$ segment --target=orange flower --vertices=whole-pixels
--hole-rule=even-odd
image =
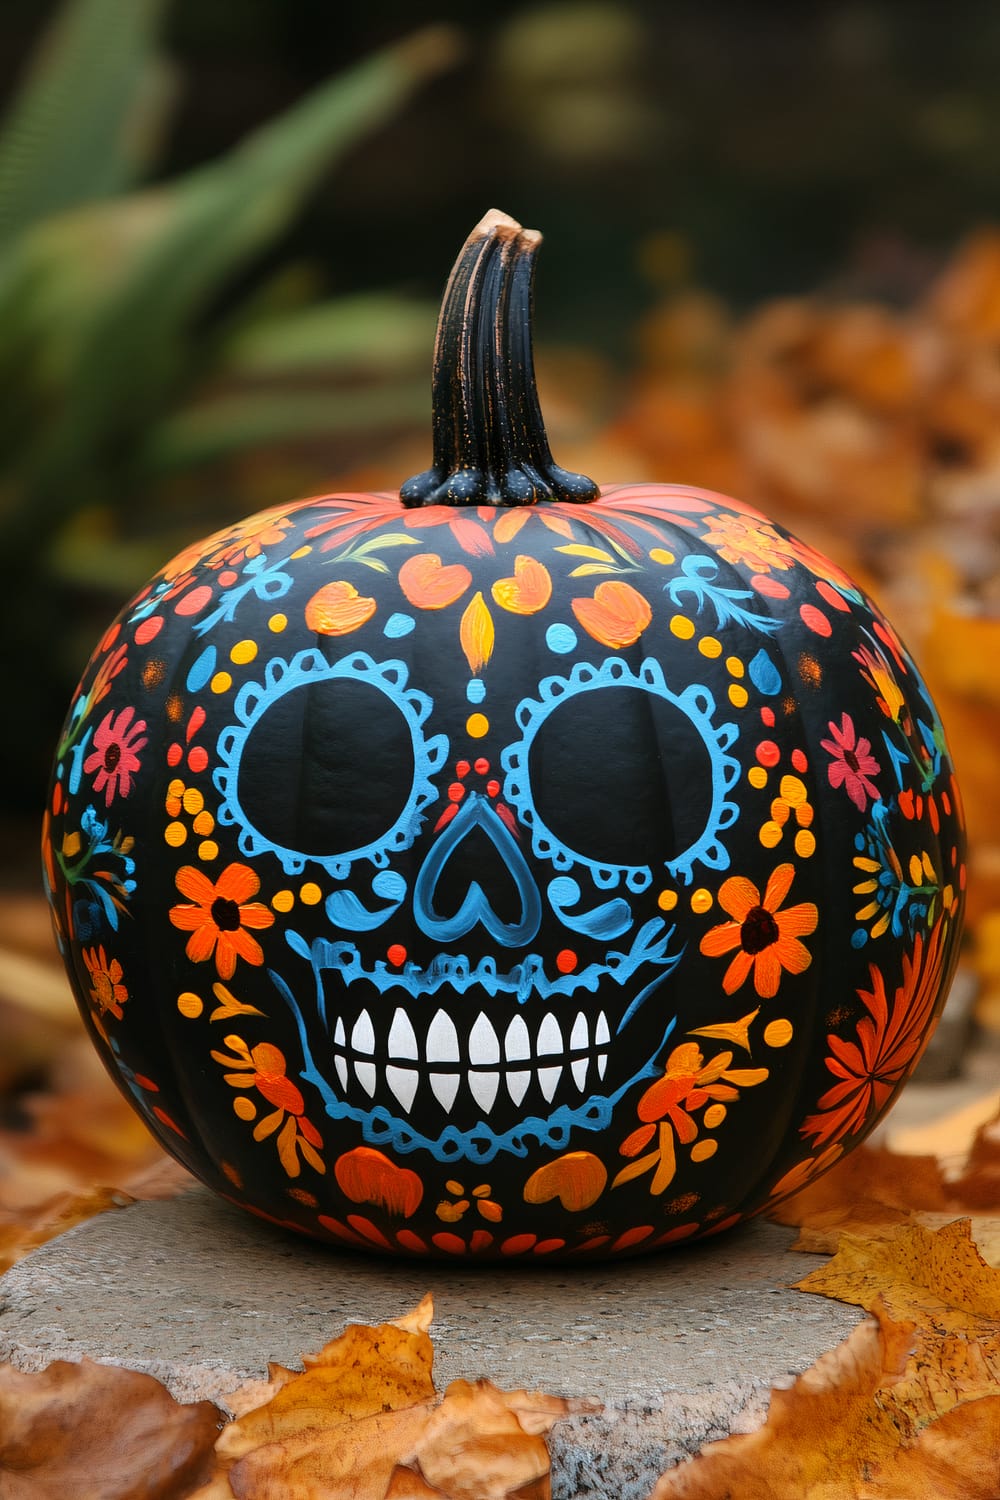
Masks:
[[[724,882],[719,893],[719,903],[733,920],[713,927],[702,939],[699,950],[708,957],[718,957],[737,949],[722,981],[726,994],[732,994],[743,984],[752,969],[756,991],[763,998],[772,998],[777,994],[783,970],[796,974],[802,973],[811,963],[811,955],[799,938],[815,931],[818,920],[817,906],[809,901],[780,911],[794,876],[794,865],[785,863],[776,868],[768,881],[763,898],[754,884],[744,877],[731,877]]]
[[[123,975],[122,966],[116,958],[108,961],[103,946],[95,949],[84,949],[82,955],[92,982],[90,996],[101,1017],[108,1013],[122,1020],[122,1005],[128,998],[128,990],[121,982]]]
[[[214,884],[196,867],[188,865],[176,872],[177,889],[194,904],[173,906],[169,914],[173,926],[191,933],[186,946],[187,957],[194,962],[203,962],[214,954],[220,978],[227,980],[233,977],[238,957],[256,966],[263,964],[263,950],[247,929],[265,929],[274,923],[274,915],[265,905],[250,900],[259,890],[259,879],[248,866],[234,862],[227,866]]]
[[[786,570],[793,566],[795,560],[795,546],[789,539],[780,536],[772,524],[752,517],[727,514],[718,514],[705,517],[706,530],[702,539],[729,563],[746,565],[763,574],[771,568]]]
[[[896,990],[890,1008],[884,978],[877,966],[870,965],[871,991],[857,991],[868,1012],[860,1021],[854,1042],[832,1034],[827,1037],[830,1054],[825,1061],[828,1071],[839,1081],[818,1100],[819,1112],[806,1118],[801,1131],[821,1146],[863,1130],[872,1116],[881,1112],[899,1085],[916,1065],[931,1034],[931,1019],[939,996],[943,957],[943,919],[939,919],[925,945],[923,934],[917,934],[912,954],[902,958],[902,983]]]

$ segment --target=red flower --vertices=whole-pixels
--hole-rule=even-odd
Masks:
[[[84,762],[84,772],[89,775],[95,772],[94,793],[104,792],[107,807],[119,792],[124,797],[130,793],[132,775],[140,769],[139,752],[149,743],[145,733],[147,726],[144,720],[133,722],[134,708],[128,705],[116,717],[113,710],[106,715],[94,734],[94,749]]]
[[[881,766],[872,755],[870,741],[865,737],[858,738],[851,716],[844,712],[839,729],[831,720],[828,725],[833,739],[821,741],[821,745],[832,757],[828,772],[830,785],[835,788],[843,786],[859,811],[864,812],[869,798],[873,801],[880,800],[881,793],[869,778],[881,771]]]
[[[857,991],[868,1012],[859,1022],[855,1041],[846,1041],[833,1033],[827,1037],[830,1054],[825,1061],[827,1069],[839,1081],[818,1100],[819,1111],[807,1118],[801,1128],[804,1135],[813,1137],[818,1146],[861,1132],[871,1117],[881,1111],[897,1088],[915,1066],[931,1034],[930,1022],[939,995],[943,955],[943,922],[940,918],[925,944],[923,933],[917,936],[912,954],[902,958],[902,984],[897,988],[890,1005],[882,972],[871,964],[871,991]]]
[[[227,980],[233,977],[238,957],[256,966],[263,964],[263,952],[258,942],[246,929],[265,929],[274,923],[274,915],[265,905],[249,900],[259,889],[259,879],[247,865],[230,863],[214,885],[203,872],[191,865],[181,867],[176,876],[177,889],[194,904],[173,906],[169,914],[172,925],[191,933],[186,946],[187,957],[193,962],[203,962],[214,954],[220,978]]]

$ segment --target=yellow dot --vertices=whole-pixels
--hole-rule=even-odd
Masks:
[[[699,1162],[706,1160],[713,1156],[716,1152],[718,1148],[718,1143],[712,1139],[705,1139],[696,1142],[691,1151],[691,1157],[692,1161]]]
[[[742,678],[745,674],[745,666],[742,660],[734,656],[730,656],[726,660],[725,666],[731,675],[738,678]]]
[[[312,550],[311,545],[305,545],[295,550],[291,555],[291,560],[297,560],[310,554]]]
[[[213,815],[206,809],[199,812],[193,821],[192,827],[194,832],[203,837],[213,833],[215,822]]]
[[[291,890],[285,889],[276,893],[272,899],[271,904],[275,910],[285,913],[291,910],[294,905],[295,898],[294,894]]]
[[[780,825],[772,820],[763,824],[760,830],[759,837],[761,844],[768,849],[774,848],[781,842],[783,831]]]
[[[796,835],[794,845],[796,853],[803,858],[808,858],[814,853],[816,846],[816,839],[809,829],[800,829]]]
[[[256,642],[250,639],[244,639],[233,646],[230,652],[230,659],[237,664],[245,664],[254,660],[258,653],[258,647]]]
[[[657,903],[660,909],[666,911],[672,910],[676,907],[678,900],[676,892],[669,890],[662,890],[657,899]]]
[[[679,638],[684,639],[689,639],[695,634],[695,627],[691,620],[682,615],[675,615],[670,622],[670,628],[673,634]]]
[[[807,799],[807,789],[804,783],[797,777],[789,774],[782,777],[780,785],[780,794],[792,807],[796,807],[804,803]]]
[[[710,910],[713,904],[713,897],[710,891],[704,888],[700,888],[692,894],[690,901],[692,911],[698,914],[702,914]]]
[[[470,715],[467,721],[466,726],[467,733],[474,738],[481,738],[486,735],[489,729],[489,721],[485,715],[477,712]]]
[[[923,873],[920,858],[915,854],[910,856],[909,867],[910,883],[915,886],[921,885]]]
[[[182,798],[185,790],[185,784],[183,780],[174,777],[168,785],[167,792],[167,797],[178,799]]]
[[[701,653],[708,658],[713,659],[717,658],[721,655],[722,649],[722,644],[717,638],[710,636],[706,636],[699,639],[698,648]]]
[[[703,1117],[705,1126],[711,1130],[717,1127],[725,1120],[727,1113],[726,1106],[720,1103],[713,1103],[706,1109]]]
[[[791,1022],[785,1018],[777,1018],[766,1025],[763,1034],[763,1038],[768,1047],[779,1048],[786,1046],[791,1040],[794,1033],[794,1029]]]
[[[275,633],[280,633],[287,627],[288,621],[287,616],[283,613],[279,612],[271,616],[268,621],[268,626],[271,631]]]
[[[215,841],[209,840],[205,840],[198,846],[198,856],[202,861],[209,862],[216,859],[219,854],[219,846]]]
[[[729,698],[734,707],[741,708],[745,707],[748,701],[748,694],[745,688],[738,684],[730,684],[728,691]]]
[[[319,886],[312,882],[307,882],[299,889],[299,897],[304,904],[309,905],[315,905],[319,903],[322,898],[322,892]]]
[[[182,803],[184,810],[189,814],[199,814],[204,806],[204,797],[200,790],[190,786],[184,793]]]
[[[796,821],[799,825],[804,828],[810,827],[814,818],[814,809],[808,801],[795,808]]]
[[[748,779],[751,785],[757,789],[763,789],[767,784],[768,777],[767,772],[763,766],[755,765],[750,768],[748,775]]]
[[[187,837],[187,828],[182,822],[174,821],[167,825],[164,834],[166,842],[172,847],[177,848],[183,845]]]
[[[227,671],[220,671],[213,676],[210,683],[211,692],[218,694],[226,692],[232,685],[232,677]]]
[[[234,1111],[239,1118],[245,1121],[250,1121],[256,1118],[257,1111],[256,1107],[251,1099],[244,1095],[238,1095],[233,1102],[233,1107]]]
[[[200,996],[192,992],[184,992],[177,997],[177,1007],[180,1013],[187,1018],[193,1019],[200,1016],[204,1008],[204,1004]]]
[[[654,561],[664,565],[669,565],[675,562],[675,555],[666,549],[660,548],[652,548],[649,554],[650,558]]]

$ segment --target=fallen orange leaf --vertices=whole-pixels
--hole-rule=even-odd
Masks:
[[[0,1492],[5,1500],[163,1500],[183,1500],[212,1468],[214,1443],[224,1417],[210,1401],[180,1405],[154,1377],[84,1360],[77,1364],[59,1360],[40,1373],[26,1373],[0,1365]]]

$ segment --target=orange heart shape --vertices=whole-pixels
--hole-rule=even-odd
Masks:
[[[539,611],[548,604],[552,591],[551,578],[545,566],[530,556],[518,555],[515,560],[514,576],[497,580],[492,587],[492,595],[498,605],[508,611],[523,615],[530,615]]]
[[[433,553],[421,553],[408,558],[399,571],[400,587],[411,605],[423,609],[441,609],[455,602],[468,589],[473,579],[468,568],[461,564],[443,565],[440,555]]]
[[[322,587],[310,598],[305,607],[305,618],[307,626],[318,634],[337,636],[349,633],[357,629],[373,616],[377,607],[375,599],[359,595],[358,590],[347,581],[332,581]]]
[[[419,1176],[410,1169],[398,1166],[381,1152],[371,1147],[356,1147],[337,1159],[334,1170],[338,1184],[347,1197],[357,1203],[369,1203],[379,1205],[389,1212],[408,1217],[416,1211],[423,1196],[423,1185]]]
[[[598,1157],[589,1152],[578,1151],[567,1153],[537,1169],[529,1178],[524,1189],[525,1202],[541,1204],[557,1198],[567,1212],[577,1212],[591,1207],[601,1195],[607,1182],[607,1171]]]
[[[614,649],[633,644],[651,622],[652,614],[650,603],[632,586],[622,580],[607,580],[598,585],[592,599],[573,599],[572,608],[578,621],[588,633],[602,644]]]

